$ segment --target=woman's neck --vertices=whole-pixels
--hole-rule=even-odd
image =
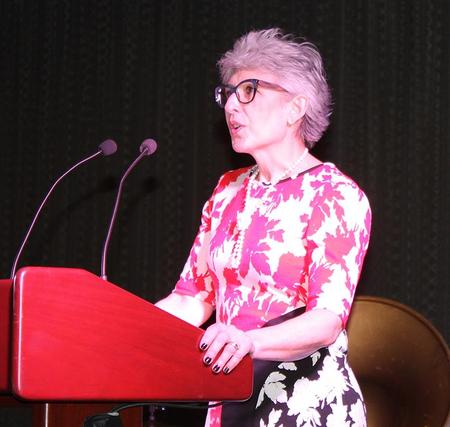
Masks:
[[[271,150],[265,150],[254,154],[253,156],[258,166],[259,173],[257,179],[266,183],[274,183],[289,176],[295,175],[311,167],[321,163],[321,162],[309,153],[302,140],[296,143],[287,145],[286,147],[281,146],[276,146]]]

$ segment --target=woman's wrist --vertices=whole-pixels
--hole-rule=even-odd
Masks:
[[[248,330],[250,331],[246,331],[245,333],[248,338],[250,342],[250,349],[248,353],[252,358],[253,358],[257,357],[255,355],[257,352],[257,341],[254,332],[254,330]]]

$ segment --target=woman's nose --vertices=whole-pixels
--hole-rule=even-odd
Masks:
[[[234,93],[227,99],[224,109],[225,107],[225,111],[229,113],[229,112],[236,111],[237,108],[239,107],[240,103],[237,98],[236,93]]]

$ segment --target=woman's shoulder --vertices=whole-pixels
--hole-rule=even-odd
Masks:
[[[237,193],[244,183],[245,179],[249,177],[252,166],[251,166],[241,168],[227,171],[220,176],[214,188],[211,196],[209,201],[226,199],[231,197]]]
[[[308,174],[311,176],[311,181],[315,182],[316,185],[321,185],[329,187],[336,187],[344,185],[348,185],[356,189],[360,190],[360,188],[356,182],[351,178],[343,172],[334,164],[330,162],[326,162],[311,169]]]
[[[251,170],[253,166],[243,167],[238,169],[230,170],[226,172],[221,175],[218,181],[217,188],[223,188],[227,187],[231,185],[241,185],[244,180],[248,177]]]
[[[336,215],[355,227],[361,225],[370,231],[371,215],[371,210],[370,203],[366,195],[355,181],[340,170],[332,163],[324,163],[313,171],[314,178],[310,179],[309,191],[312,191],[311,199],[313,200],[311,206],[315,208],[320,207],[320,212],[329,212],[333,209]]]
[[[341,199],[350,199],[368,204],[367,196],[357,183],[351,178],[343,172],[334,164],[326,161],[309,172],[308,187],[314,190],[317,200],[325,198],[326,199],[334,198]]]

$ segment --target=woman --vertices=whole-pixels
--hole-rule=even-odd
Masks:
[[[212,195],[204,206],[200,228],[181,276],[172,294],[156,305],[196,325],[202,325],[216,309],[216,323],[207,328],[200,344],[204,362],[217,374],[228,374],[249,352],[254,359],[256,375],[253,398],[244,404],[235,404],[209,409],[206,426],[366,426],[365,410],[360,390],[346,359],[347,340],[344,328],[348,317],[369,239],[371,214],[368,201],[356,184],[330,163],[322,163],[309,152],[329,125],[331,97],[324,73],[321,56],[312,44],[298,42],[277,29],[246,33],[218,62],[223,83],[215,90],[216,101],[223,109],[235,152],[250,154],[257,161],[255,166],[227,172],[220,179]]]

